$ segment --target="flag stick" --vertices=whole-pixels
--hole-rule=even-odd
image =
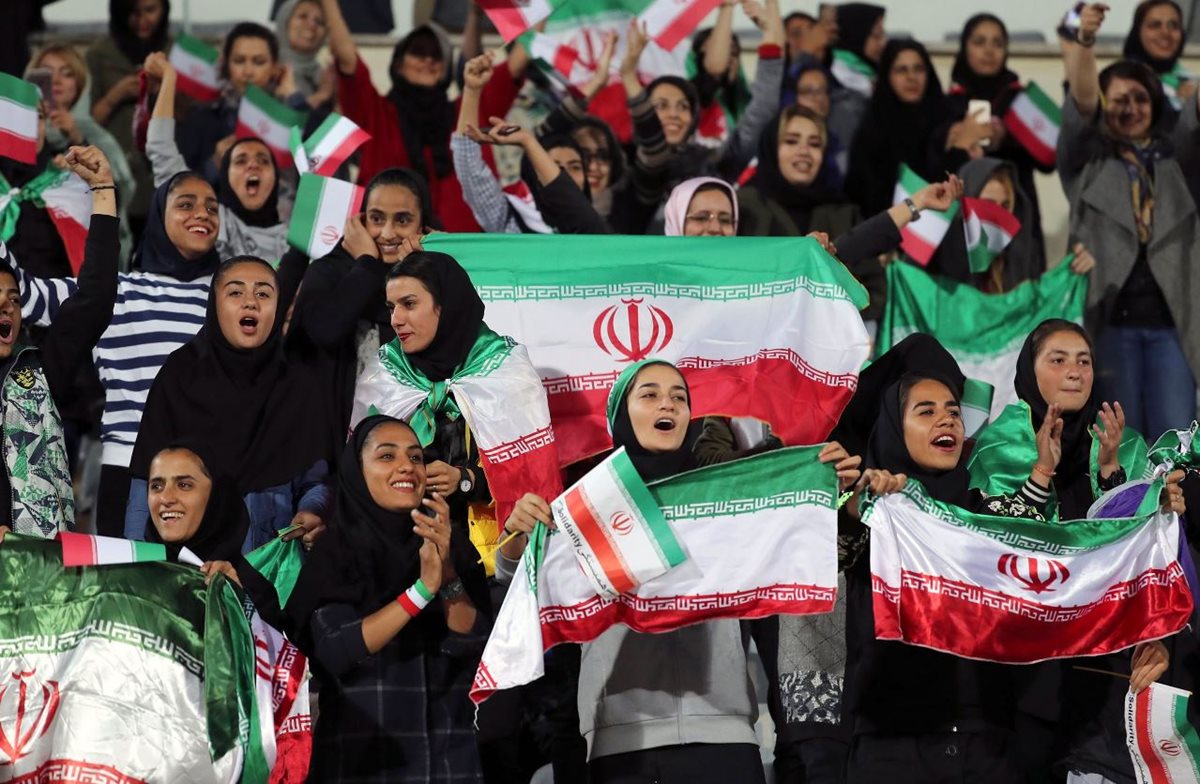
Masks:
[[[1127,680],[1131,679],[1131,675],[1127,675],[1111,671],[1089,667],[1076,665],[1072,668],[1079,671],[1082,671],[1111,676]]]
[[[512,532],[497,544],[497,551],[522,533],[520,530]],[[477,562],[477,564],[482,564],[486,558],[481,557]]]

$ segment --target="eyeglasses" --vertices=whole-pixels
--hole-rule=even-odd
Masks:
[[[722,212],[702,211],[686,215],[686,221],[693,224],[707,226],[715,219],[721,228],[732,228],[734,224],[734,220],[732,214],[728,212]]]

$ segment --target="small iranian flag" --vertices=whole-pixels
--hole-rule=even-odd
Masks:
[[[220,80],[218,66],[219,54],[217,50],[197,38],[186,35],[180,35],[172,47],[168,60],[177,73],[177,87],[179,91],[199,101],[212,101],[220,95]]]
[[[661,48],[669,51],[689,36],[698,26],[704,18],[720,4],[722,0],[652,0],[638,15],[638,19],[645,24],[650,38]]]
[[[960,205],[956,202],[946,211],[923,210],[918,219],[908,223],[901,232],[901,250],[921,266],[927,266],[948,232],[952,220],[958,211]],[[898,203],[909,197],[929,184],[902,162],[899,172],[899,178],[895,188],[894,203]]]
[[[329,253],[341,239],[347,219],[359,212],[364,195],[364,187],[340,180],[315,174],[306,173],[301,175],[288,233],[288,243],[313,259],[321,258]]]
[[[73,272],[77,275],[83,263],[86,241],[90,224],[92,204],[91,194],[86,183],[74,173],[50,168],[53,178],[42,192],[40,197],[57,229],[64,244]]]
[[[991,409],[994,418],[1017,399],[1013,384],[1018,354],[1027,336],[1039,323],[1049,318],[1061,318],[1082,323],[1088,278],[1071,272],[1069,255],[1052,270],[1003,294],[985,294],[969,284],[930,275],[914,265],[895,262],[887,266],[888,296],[876,343],[878,352],[882,353],[911,334],[921,332],[934,336],[954,357],[967,377],[991,386],[995,391]]]
[[[32,164],[36,163],[38,132],[38,103],[41,98],[38,88],[30,83],[11,75],[0,73],[0,155],[23,163]]]
[[[971,439],[989,422],[994,394],[994,389],[991,384],[977,379],[967,378],[964,385],[964,390],[961,402],[962,415],[966,437]]]
[[[585,82],[592,76],[594,70],[584,65],[579,52],[575,48],[564,43],[554,37],[530,30],[521,36],[520,41],[532,58],[546,68],[551,68],[565,78],[568,84],[574,85]]]
[[[986,272],[993,260],[1005,250],[1021,227],[1020,223],[1014,215],[995,202],[974,198],[962,197],[963,221],[970,270],[974,273]]]
[[[606,597],[614,598],[664,573],[687,558],[667,521],[649,493],[622,447],[614,453],[556,500],[551,507],[556,525],[570,541],[585,575],[597,593]]]
[[[733,237],[716,244],[701,237],[433,234],[423,242],[426,249],[448,252],[463,264],[487,306],[488,326],[524,345],[545,386],[562,464],[567,465],[612,447],[604,414],[607,395],[620,372],[631,363],[653,356],[676,364],[688,381],[694,399],[693,416],[748,416],[770,424],[773,432],[787,444],[816,444],[828,436],[855,388],[870,343],[858,309],[866,305],[865,291],[841,264],[827,254],[814,239],[793,237]]]
[[[255,85],[248,85],[239,104],[236,129],[237,138],[256,137],[262,140],[271,150],[279,167],[286,168],[293,165],[289,144],[293,127],[302,125],[304,118],[303,114],[286,106]]]
[[[1176,784],[1200,782],[1200,738],[1187,716],[1190,692],[1160,683],[1152,683],[1137,694],[1126,693],[1125,702],[1126,741],[1129,748],[1138,784]]]
[[[1171,71],[1158,75],[1165,95],[1176,110],[1180,110],[1182,103],[1179,98],[1179,90],[1183,83],[1190,80],[1194,77],[1184,69],[1178,61]]]
[[[333,176],[337,170],[362,144],[371,139],[370,135],[353,122],[339,114],[332,112],[306,141],[300,142],[300,128],[295,126],[290,130],[289,147],[297,168],[301,173],[310,172],[318,175]]]
[[[754,156],[744,170],[740,173],[735,183],[735,189],[739,189],[747,184],[754,176],[757,172],[758,164],[758,158]]]
[[[819,446],[784,448],[727,463],[690,471],[642,487],[671,528],[687,560],[617,596],[601,593],[581,568],[569,532],[535,528],[487,642],[470,696],[477,703],[496,691],[531,682],[543,674],[544,650],[560,643],[587,643],[618,623],[640,632],[659,633],[710,620],[824,613],[832,611],[837,589],[836,503],[838,483],[832,466],[818,462]],[[616,538],[635,536],[636,523],[617,518]],[[637,477],[622,481],[625,487],[641,486]]]
[[[553,228],[547,224],[535,202],[532,193],[527,184],[522,178],[502,188],[503,193],[511,206],[529,231],[541,234],[551,234],[555,233]]]
[[[528,29],[538,24],[552,13],[557,6],[562,4],[564,0],[477,0],[477,4],[487,15],[506,43],[510,43]]]
[[[59,537],[62,544],[63,565],[67,567],[90,566],[143,562],[166,561],[166,547],[162,544],[69,532],[60,532]]]
[[[832,74],[842,86],[853,91],[869,97],[873,92],[874,83],[877,75],[875,68],[860,56],[850,51],[842,49],[835,49],[833,53],[833,61],[830,69]]]
[[[1034,82],[1030,82],[1016,97],[1003,118],[1005,126],[1036,160],[1045,165],[1053,165],[1056,159],[1056,148],[1061,122],[1061,110]]]
[[[862,521],[871,528],[870,557],[876,638],[897,640],[963,657],[1012,664],[1027,664],[1051,659],[1108,654],[1173,634],[1186,625],[1193,611],[1193,599],[1179,560],[1179,516],[1158,509],[1161,478],[1150,487],[1135,517],[1073,521],[1062,524],[977,514],[931,499],[918,482],[910,481],[903,491],[871,502]]]

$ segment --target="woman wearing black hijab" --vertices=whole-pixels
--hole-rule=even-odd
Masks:
[[[1038,247],[1042,245],[1041,222],[1033,171],[1052,172],[1055,166],[1039,163],[1018,140],[1007,132],[1002,119],[1022,88],[1018,75],[1007,68],[1008,46],[1008,31],[1002,20],[988,12],[971,16],[963,27],[951,75],[951,86],[946,100],[945,119],[937,134],[944,143],[946,168],[956,172],[970,161],[985,155],[1009,162],[1016,170],[1016,184],[1026,195],[1032,208],[1027,220],[1022,221],[1023,230],[1029,231]],[[990,122],[982,124],[967,116],[969,103],[975,99],[990,103]]]
[[[209,456],[208,463],[235,475],[252,519],[247,551],[269,542],[280,529],[299,524],[308,547],[321,532],[331,512],[330,468],[336,451],[329,419],[331,388],[325,374],[328,365],[319,354],[303,351],[300,341],[285,342],[281,329],[292,293],[268,263],[255,257],[236,257],[225,262],[213,279],[204,324],[199,334],[167,359],[150,390],[132,459],[129,505],[126,516],[126,536],[136,538],[138,521],[144,519],[143,501],[150,460],[167,444],[182,439],[201,445]],[[289,263],[304,267],[304,257]]]
[[[1180,5],[1174,0],[1143,0],[1136,8],[1132,24],[1123,46],[1123,58],[1148,65],[1161,81],[1170,105],[1163,117],[1163,129],[1169,132],[1175,126],[1182,103],[1196,91],[1196,82],[1193,76],[1183,69],[1179,61],[1182,55],[1186,41],[1185,18]]]
[[[847,660],[844,709],[853,737],[847,772],[847,782],[897,781],[924,784],[929,781],[1020,782],[1019,752],[1012,738],[1013,712],[1010,668],[895,642],[875,640],[869,556],[863,551],[847,571]],[[858,388],[835,433],[851,451],[870,427],[864,480],[876,494],[895,492],[909,480],[918,480],[934,500],[969,508],[981,506],[981,497],[971,492],[963,455],[965,436],[959,404],[962,376],[953,359],[932,337],[914,334],[861,373]],[[1014,514],[1028,508],[1019,503],[1010,505]]]
[[[236,482],[228,472],[216,469],[221,463],[199,443],[180,441],[166,445],[155,453],[149,463],[146,508],[147,516],[142,522],[141,538],[149,542],[166,544],[170,560],[178,560],[184,547],[204,562],[206,572],[213,562],[240,563],[249,527],[249,518]]]
[[[318,782],[381,781],[421,784],[482,781],[472,725],[474,711],[468,696],[492,613],[483,571],[464,531],[452,530],[448,505],[438,493],[427,494],[425,459],[417,436],[407,424],[387,416],[371,416],[359,423],[343,450],[338,478],[336,519],[304,567],[285,610],[292,623],[288,634],[306,654],[322,685],[310,776]]]
[[[900,165],[905,164],[926,181],[933,182],[941,179],[945,171],[942,152],[930,137],[944,115],[944,97],[941,85],[925,46],[910,40],[888,41],[881,58],[879,77],[869,105],[851,147],[845,187],[846,194],[859,206],[863,214],[873,215],[892,206]]]
[[[844,3],[837,6],[837,26],[838,46],[832,50],[830,61],[818,65],[830,68],[831,85],[828,123],[831,132],[845,150],[856,136],[878,78],[880,72],[880,60],[887,40],[883,25],[886,11],[883,7],[867,3]],[[843,160],[840,167],[844,176],[846,164]]]
[[[128,499],[128,466],[150,383],[169,354],[196,334],[202,325],[211,279],[220,261],[214,247],[219,228],[219,209],[213,189],[200,175],[183,171],[158,188],[134,261],[138,271],[120,274],[111,323],[92,354],[106,396],[100,437],[104,450],[97,518],[99,534],[119,537],[123,531],[125,506]],[[35,278],[16,268],[28,321],[44,327],[58,317],[62,304],[78,287],[73,278]]]

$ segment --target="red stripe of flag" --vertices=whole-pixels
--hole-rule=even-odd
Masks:
[[[1017,117],[1016,113],[1010,110],[1003,116],[1003,122],[1006,128],[1030,153],[1034,158],[1044,165],[1053,165],[1056,160],[1056,150],[1047,146]]]
[[[1151,713],[1151,689],[1145,688],[1135,696],[1135,723],[1136,741],[1140,754],[1148,769],[1153,782],[1167,784],[1172,781],[1166,766],[1159,756],[1159,750],[1154,744],[1150,735]]]
[[[522,439],[523,444],[528,447],[531,442],[537,442],[534,448],[514,450],[507,444],[487,450],[479,449],[481,465],[487,477],[489,488],[496,506],[497,520],[505,521],[518,500],[528,491],[549,499],[556,498],[563,490],[556,444],[550,427]],[[513,452],[519,453],[501,461],[497,459]]]
[[[654,39],[657,44],[664,49],[669,51],[690,35],[696,29],[706,16],[720,4],[722,0],[692,0],[686,10],[681,14],[673,19]]]
[[[487,15],[503,38],[506,44],[516,38],[528,28],[527,22],[521,11],[514,5],[513,0],[476,0],[477,4]]]
[[[332,152],[313,169],[313,173],[325,176],[333,176],[340,165],[351,156],[356,149],[371,138],[370,134],[360,128],[348,136]]]
[[[575,488],[568,492],[564,499],[568,511],[586,541],[600,562],[601,567],[617,592],[622,593],[633,589],[636,583],[628,573],[610,541],[600,521],[596,519],[579,488]]]
[[[63,561],[65,566],[94,565],[98,559],[94,545],[94,540],[90,535],[63,531],[58,534],[63,548]]]
[[[215,99],[220,95],[219,91],[204,83],[194,79],[189,76],[181,70],[176,70],[178,91],[197,100],[204,101],[211,101]]]
[[[578,51],[571,47],[562,45],[556,45],[553,63],[554,68],[565,76],[570,77],[575,63],[579,60],[579,55]]]
[[[0,128],[0,156],[7,157],[22,163],[35,164],[37,155],[37,144],[36,140],[18,135]]]

